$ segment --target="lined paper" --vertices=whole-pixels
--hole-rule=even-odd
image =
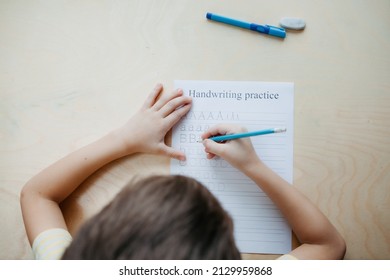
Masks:
[[[244,125],[249,131],[280,127],[288,128],[286,133],[270,134],[251,138],[254,148],[264,163],[286,180],[291,183],[293,178],[293,127],[294,87],[292,83],[248,82],[223,81],[175,81],[175,88],[182,88],[185,95],[191,96],[193,100],[191,111],[174,127],[172,137],[172,146],[185,152],[188,160],[184,161],[171,160],[171,173],[184,175],[192,177],[204,184],[216,197],[234,220],[234,233],[238,249],[243,253],[258,253],[283,254],[291,251],[291,229],[279,211],[273,203],[256,184],[224,160],[217,157],[211,160],[207,160],[202,143],[198,143],[201,134],[212,126],[219,123],[230,123]]]

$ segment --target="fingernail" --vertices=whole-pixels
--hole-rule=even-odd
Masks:
[[[185,161],[186,159],[186,157],[184,156],[180,156],[177,158],[181,161]]]

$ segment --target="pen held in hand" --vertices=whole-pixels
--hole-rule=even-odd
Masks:
[[[210,137],[211,138],[207,138],[216,142],[220,142],[237,139],[256,136],[269,134],[286,132],[287,128],[271,128],[267,129],[256,131],[242,133],[232,134],[223,135]],[[197,142],[201,142],[203,141],[199,141]]]

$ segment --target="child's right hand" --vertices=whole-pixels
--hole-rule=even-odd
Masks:
[[[244,138],[232,140],[228,141],[224,143],[219,143],[212,141],[214,140],[206,139],[213,136],[220,135],[240,133],[248,131],[243,127],[238,125],[230,124],[219,124],[209,129],[209,130],[202,134],[203,143],[208,159],[212,159],[216,156],[219,156],[229,162],[233,166],[245,173],[249,168],[261,163],[261,161],[257,155],[251,142],[250,138]]]

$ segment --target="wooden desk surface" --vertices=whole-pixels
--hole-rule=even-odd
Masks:
[[[0,259],[27,259],[33,257],[23,227],[19,203],[19,192],[26,181],[49,164],[125,122],[140,105],[157,82],[161,82],[171,91],[174,79],[241,80],[295,82],[294,182],[330,219],[346,238],[348,248],[345,259],[390,259],[390,1],[309,1],[274,1],[260,2],[256,0],[234,1],[177,0],[165,1],[67,1],[56,4],[52,1],[18,1],[0,1],[0,92],[1,96],[0,165],[0,208],[2,225],[0,229]],[[76,231],[82,221],[98,211],[135,174],[168,173],[168,159],[146,155],[137,155],[116,161],[94,175],[63,204],[71,231]],[[286,16],[303,17],[308,27],[302,32],[289,32],[285,41],[205,20],[205,12],[213,12],[249,21],[277,25],[280,18]],[[247,258],[266,258],[274,256],[256,255]]]

